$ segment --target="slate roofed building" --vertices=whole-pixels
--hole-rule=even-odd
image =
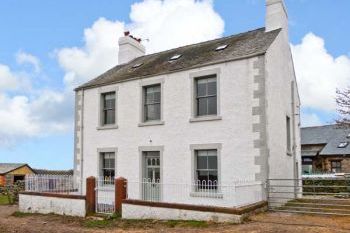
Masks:
[[[0,163],[0,186],[3,186],[8,184],[12,184],[18,181],[23,180],[24,180],[25,176],[26,175],[31,174],[35,174],[35,173],[31,167],[27,164],[23,163]]]
[[[322,126],[309,127],[301,128],[301,137],[302,169],[304,174],[319,172],[346,173],[350,173],[350,129],[343,128],[336,125],[326,125]]]

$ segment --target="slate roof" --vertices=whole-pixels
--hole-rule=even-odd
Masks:
[[[350,129],[341,128],[336,125],[324,125],[326,126],[306,127],[301,129],[301,144],[306,145],[325,144],[324,148],[320,151],[319,155],[350,155],[350,137],[346,137],[350,134]],[[349,142],[348,146],[344,148],[338,148],[338,144],[342,142]]]
[[[25,166],[25,165],[29,166],[27,164],[23,163],[0,163],[0,175],[5,174],[19,168]]]
[[[68,170],[55,170],[39,169],[33,169],[35,173],[35,174],[42,175],[73,175],[73,171],[72,169]]]
[[[265,32],[265,28],[260,28],[255,30],[230,36],[177,48],[157,53],[146,55],[136,58],[128,63],[115,66],[111,69],[94,79],[75,89],[77,90],[95,87],[115,83],[132,79],[143,78],[157,75],[170,73],[203,66],[251,57],[264,54],[275,39],[279,33],[281,29]],[[181,54],[182,56],[177,60],[169,63],[169,58],[176,54]],[[218,46],[228,44],[227,48],[221,51],[214,51]],[[132,67],[137,64],[143,64],[137,68]]]

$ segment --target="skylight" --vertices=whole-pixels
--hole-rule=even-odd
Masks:
[[[214,50],[219,51],[220,51],[225,49],[229,46],[226,44],[225,45],[221,45],[219,46]]]
[[[132,66],[133,69],[134,67],[134,69],[139,67],[143,65],[143,63],[138,63]]]
[[[350,138],[350,132],[346,137],[346,138]]]
[[[347,147],[349,143],[347,142],[341,142],[340,144],[339,142],[338,148],[343,148]]]
[[[173,61],[178,59],[183,55],[181,54],[176,54],[172,56],[169,60],[169,61]]]

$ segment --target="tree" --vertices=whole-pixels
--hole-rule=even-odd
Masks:
[[[342,90],[338,89],[336,90],[336,94],[337,112],[338,112],[340,116],[339,117],[336,121],[336,123],[342,126],[350,128],[350,87],[349,87]]]

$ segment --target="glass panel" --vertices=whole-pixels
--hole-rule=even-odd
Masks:
[[[160,168],[154,168],[154,176],[155,174],[154,178],[157,182],[158,181],[160,180]]]
[[[207,157],[205,156],[197,156],[197,169],[207,169]]]
[[[207,171],[197,171],[197,180],[203,182],[201,181],[206,181],[208,180],[208,176],[209,172]]]
[[[206,96],[207,94],[207,83],[206,79],[198,79],[197,82],[197,96]]]
[[[160,91],[158,91],[154,93],[154,102],[159,103],[160,103],[161,99],[160,101],[161,98]]]
[[[208,151],[206,150],[198,150],[197,153],[198,156],[207,156],[208,155]]]
[[[199,99],[198,100],[198,116],[207,115],[207,98],[201,98]]]
[[[208,79],[208,95],[216,95],[217,93],[216,78],[210,78],[212,79]]]
[[[217,169],[217,156],[208,156],[208,168],[211,169]]]
[[[218,114],[217,113],[217,100],[216,96],[214,97],[208,97],[208,115]]]
[[[115,110],[106,110],[105,113],[105,124],[114,124],[115,122]]]
[[[216,183],[218,179],[217,172],[218,171],[209,171],[209,176],[208,180],[210,180],[212,182],[216,181]]]

